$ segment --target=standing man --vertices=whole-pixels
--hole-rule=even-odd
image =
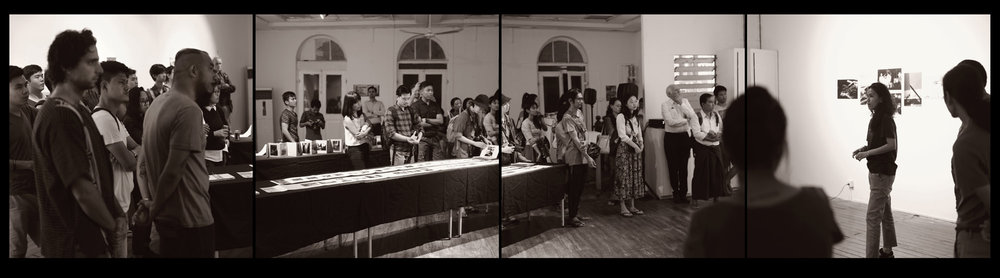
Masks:
[[[440,160],[444,158],[444,151],[443,133],[445,130],[444,112],[434,97],[433,85],[428,81],[423,81],[418,84],[418,89],[419,99],[413,102],[413,110],[418,116],[420,121],[419,124],[423,130],[423,136],[418,144],[417,158],[416,161],[427,161]]]
[[[34,64],[32,64],[27,66],[23,69],[24,77],[27,81],[27,86],[28,98],[27,105],[34,108],[36,104],[47,97],[43,92],[45,88],[44,82],[44,73],[41,67]]]
[[[111,159],[113,178],[113,193],[116,203],[123,213],[128,211],[131,200],[131,191],[134,186],[133,179],[133,173],[136,168],[136,149],[138,145],[130,136],[122,121],[119,117],[124,103],[128,102],[128,96],[125,90],[128,84],[127,76],[136,72],[122,63],[115,61],[105,61],[100,64],[103,72],[100,76],[98,88],[100,95],[99,102],[91,116],[99,130]],[[117,232],[110,238],[111,256],[115,258],[127,258],[127,237],[128,225],[125,217],[116,218]]]
[[[151,66],[149,72],[155,83],[149,90],[153,95],[154,99],[155,98],[166,92],[165,83],[167,79],[166,68],[163,64],[155,64]]]
[[[673,190],[672,195],[675,203],[690,203],[687,198],[688,186],[688,159],[690,159],[692,138],[690,134],[689,120],[697,118],[688,100],[681,98],[679,88],[673,84],[666,87],[667,100],[661,104],[661,111],[664,121],[664,147],[666,156],[669,180]]]
[[[367,90],[369,101],[362,101],[362,111],[366,117],[371,127],[370,133],[376,136],[383,136],[382,117],[386,112],[383,103],[377,99],[378,93],[377,89],[373,86],[369,86]],[[383,138],[383,146],[387,146],[389,141],[385,138]],[[370,142],[373,144],[376,142]]]
[[[33,156],[31,141],[32,126],[38,112],[31,106],[25,105],[29,98],[28,89],[24,71],[19,67],[11,65],[9,69],[9,173],[9,219],[10,223],[9,250],[9,258],[25,258],[29,236],[36,245],[40,245],[38,201],[33,166]]]
[[[233,104],[231,98],[231,94],[237,90],[230,80],[228,74],[222,71],[222,61],[220,57],[215,57],[213,60],[215,67],[221,79],[221,83],[219,86],[220,94],[218,103],[226,123],[230,123],[230,115],[233,110]]]
[[[297,103],[295,92],[287,91],[282,96],[283,101],[286,106],[280,117],[280,125],[282,136],[282,142],[299,142],[299,137],[297,132],[298,128],[298,116],[294,109]]]
[[[90,30],[79,31],[69,30],[57,34],[48,51],[48,77],[56,88],[39,110],[33,131],[34,165],[40,211],[41,247],[42,255],[48,258],[109,257],[107,240],[116,232],[115,218],[124,216],[114,199],[112,171],[109,157],[102,137],[90,115],[90,110],[81,102],[84,91],[93,89],[102,71],[96,46],[96,40]]]
[[[215,246],[214,220],[210,204],[208,173],[205,161],[206,136],[203,127],[204,120],[201,109],[195,100],[204,98],[213,91],[216,75],[210,56],[204,51],[188,48],[177,52],[175,60],[177,67],[173,89],[153,101],[144,119],[142,152],[144,156],[143,164],[146,170],[151,202],[145,201],[149,208],[149,216],[152,220],[160,237],[161,254],[165,257],[210,258],[214,256]]]
[[[421,139],[419,134],[422,130],[418,117],[410,106],[412,93],[405,85],[400,85],[396,91],[397,96],[396,104],[387,108],[385,130],[386,137],[392,141],[392,165],[401,165],[407,163],[411,158],[414,145],[418,145]]]

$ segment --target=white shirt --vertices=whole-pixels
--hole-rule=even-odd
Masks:
[[[365,123],[363,117],[345,117],[344,125],[345,133],[345,141],[344,139],[345,146],[351,147],[354,146],[359,146],[363,144],[368,142],[367,138],[362,138],[360,139],[356,138],[348,128],[349,126],[358,132],[360,132]]]
[[[222,162],[223,156],[223,150],[227,149],[228,145],[228,141],[226,145],[223,149],[217,150],[205,150],[205,159],[208,161],[219,163],[217,162]],[[216,110],[216,105],[209,105],[211,106],[206,106],[206,110],[211,111]],[[215,136],[211,130],[208,135],[210,137]],[[203,118],[203,124],[208,124],[204,120]]]
[[[668,100],[661,104],[661,112],[663,116],[664,124],[664,131],[668,133],[687,133],[690,129],[689,122],[692,118],[696,120],[696,115],[688,100],[682,98],[679,104],[668,97]]]
[[[373,101],[369,100],[362,101],[362,111],[368,119],[369,122],[373,124],[381,124],[381,119],[382,115],[384,115],[386,111],[383,104],[377,100]]]
[[[626,122],[623,113],[616,114],[616,121],[615,123],[618,134],[620,138],[623,142],[632,140],[632,134],[639,135],[640,137],[639,141],[641,142],[641,132],[637,117],[634,117]]]
[[[717,141],[713,142],[703,141],[710,131],[713,131],[717,133],[721,133],[721,118],[717,112],[713,112],[707,115],[703,110],[697,113],[702,117],[702,121],[699,125],[699,121],[697,117],[693,118],[689,123],[693,127],[692,131],[696,142],[706,146],[718,146],[719,142]]]
[[[97,127],[103,138],[106,145],[112,145],[121,142],[127,145],[127,139],[130,135],[122,122],[105,109],[92,114],[92,117]],[[115,198],[122,210],[127,212],[131,199],[131,191],[134,186],[132,178],[133,172],[125,169],[112,154],[111,158],[114,182],[114,194]]]

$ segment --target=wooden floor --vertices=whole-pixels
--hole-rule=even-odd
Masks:
[[[954,253],[955,223],[948,221],[897,211],[893,211],[893,217],[896,228],[898,246],[893,248],[895,258],[952,258]],[[834,246],[834,258],[865,258],[866,225],[865,219],[867,204],[837,199],[830,202],[834,210],[836,220],[842,232],[845,236],[845,240]]]
[[[218,251],[218,258],[252,258],[253,252],[252,247],[247,247],[243,248],[238,248]],[[29,238],[28,248],[26,254],[26,258],[43,258],[40,248]],[[133,251],[132,240],[131,236],[128,239],[128,258],[135,258]]]
[[[468,217],[463,219],[463,234],[459,237],[448,239],[448,212],[410,219],[402,220],[373,227],[372,232],[373,237],[372,250],[374,257],[385,258],[499,258],[499,244],[498,209],[497,204],[491,204],[488,212],[483,211],[483,206],[478,206],[480,212],[470,213]],[[279,258],[353,258],[353,234],[343,234],[279,256]],[[369,258],[368,251],[367,230],[358,231],[358,258]],[[456,209],[453,228],[453,236],[458,234],[458,213]]]
[[[529,222],[524,214],[518,216],[519,223],[505,228],[501,233],[502,257],[507,258],[678,258],[683,256],[683,245],[693,209],[687,204],[675,204],[669,200],[657,200],[649,196],[636,202],[636,207],[644,211],[645,215],[626,218],[619,216],[619,206],[608,206],[608,193],[597,196],[593,187],[588,186],[584,193],[580,207],[580,215],[592,217],[586,227],[574,228],[560,228],[560,216],[557,208],[549,207],[532,211]]]

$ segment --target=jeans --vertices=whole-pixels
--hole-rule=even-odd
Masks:
[[[156,227],[160,236],[162,257],[169,258],[214,258],[215,252],[215,241],[214,224],[202,227],[192,228],[185,228],[175,224],[157,220]]]
[[[402,165],[408,163],[413,153],[407,152],[394,151],[393,154],[392,161],[392,165]]]
[[[688,133],[676,133],[664,132],[664,147],[670,184],[673,190],[672,194],[674,199],[685,199],[688,191],[688,161],[690,157],[692,140]]]
[[[352,168],[356,170],[366,169],[366,162],[369,156],[370,146],[367,142],[363,144],[358,146],[349,146],[347,150],[347,154],[351,162]]]
[[[880,230],[884,241],[884,246],[893,247],[897,246],[895,228],[892,215],[890,194],[895,176],[875,173],[870,173],[869,178],[871,191],[868,206],[868,210],[866,218],[866,258],[879,258],[879,244]]]
[[[955,256],[957,258],[990,258],[990,243],[985,240],[982,235],[984,231],[980,230],[961,230],[956,232],[956,238],[954,250]]]
[[[427,138],[421,140],[418,144],[418,155],[416,160],[419,162],[426,161],[435,161],[444,159],[442,147],[444,146],[444,142],[442,140],[434,138]]]
[[[128,223],[127,218],[123,217],[119,217],[115,219],[116,229],[114,233],[109,235],[110,237],[109,242],[110,256],[113,258],[127,258],[128,256],[127,236],[128,230]]]
[[[581,197],[584,189],[584,184],[586,180],[587,172],[589,166],[586,164],[580,164],[578,165],[571,165],[569,168],[569,178],[566,187],[566,192],[568,200],[568,219],[574,219],[578,214]]]
[[[34,194],[20,194],[9,196],[9,225],[10,229],[9,240],[9,258],[24,258],[26,254],[29,236],[36,246],[40,244],[40,236],[38,200]]]

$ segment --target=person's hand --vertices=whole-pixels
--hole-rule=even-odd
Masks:
[[[863,151],[856,153],[854,156],[855,159],[859,161],[868,157],[869,155],[868,151]]]
[[[511,145],[507,145],[501,148],[501,152],[505,154],[510,154],[514,152],[514,147]]]
[[[229,131],[225,129],[221,129],[219,130],[215,130],[217,131],[213,132],[213,135],[217,137],[221,137],[223,138],[228,137],[229,133]]]
[[[864,150],[864,146],[860,147],[852,152],[852,157],[856,156],[858,153],[862,151],[863,148]]]
[[[597,168],[597,167],[596,163],[594,159],[588,155],[584,154],[586,158],[590,168]]]
[[[205,134],[211,133],[210,132],[210,128],[207,124],[203,124],[203,130]]]

